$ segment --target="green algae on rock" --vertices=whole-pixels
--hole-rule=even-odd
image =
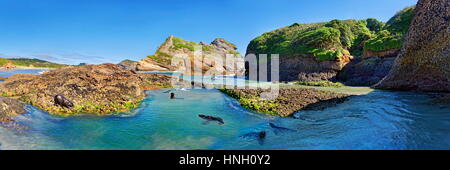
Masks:
[[[436,0],[432,1],[424,0],[419,0],[416,8],[415,15],[408,33],[405,38],[405,42],[403,46],[400,54],[397,58],[389,74],[384,79],[374,86],[375,88],[399,90],[436,91],[437,92],[450,92],[450,86],[450,36],[449,28],[450,22],[450,1],[446,0]]]
[[[164,75],[136,74],[135,72],[123,69],[122,67],[112,64],[104,64],[100,65],[89,65],[72,67],[68,67],[52,70],[36,77],[17,79],[0,83],[0,94],[4,94],[9,97],[13,97],[32,105],[42,110],[59,115],[69,115],[81,113],[85,113],[103,115],[121,111],[127,111],[137,106],[146,95],[144,90],[170,86],[172,77]],[[56,95],[62,95],[74,103],[74,107],[70,108],[66,108],[55,105],[53,97]]]
[[[296,112],[302,110],[321,110],[327,107],[330,107],[343,102],[347,99],[350,95],[343,94],[304,88],[283,88],[279,89],[279,94],[277,98],[270,100],[264,99],[259,96],[263,93],[268,92],[270,89],[265,90],[260,88],[256,89],[220,89],[220,91],[239,101],[240,105],[248,109],[256,112],[263,113],[278,115],[282,117],[287,117],[292,115]]]

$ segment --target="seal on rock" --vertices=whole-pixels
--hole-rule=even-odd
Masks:
[[[54,101],[56,105],[58,105],[62,107],[70,108],[74,106],[74,104],[69,100],[64,97],[65,96],[59,95],[55,95],[54,97]]]

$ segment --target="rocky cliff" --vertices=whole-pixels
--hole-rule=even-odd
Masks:
[[[244,66],[243,57],[235,50],[237,49],[235,45],[223,39],[219,38],[215,39],[212,43],[208,44],[202,42],[198,43],[184,40],[170,35],[163,44],[159,46],[155,54],[139,61],[137,65],[137,70],[142,71],[179,71],[185,74],[195,74],[196,70],[201,73],[211,75],[220,75],[233,74],[242,75],[244,71]],[[174,57],[178,56],[183,55],[182,60],[186,60],[183,62],[172,63]],[[191,66],[189,71],[188,66]],[[185,61],[191,61],[188,63]]]
[[[377,83],[385,77],[390,71],[395,60],[395,57],[378,57],[377,56],[373,57],[365,58],[361,57],[357,57],[348,64],[339,72],[337,77],[339,81],[340,81],[347,85],[354,86],[371,86]]]
[[[324,80],[329,80],[334,79],[337,73],[353,58],[352,55],[361,55],[363,47],[363,42],[371,37],[372,32],[368,27],[366,20],[331,20],[333,21],[323,23],[303,24],[295,24],[266,33],[252,40],[249,44],[247,50],[247,54],[279,54],[280,58],[280,80],[284,81],[301,80],[305,81]]]
[[[27,76],[25,75],[7,79],[5,82],[0,83],[0,92],[1,96],[15,98],[38,108],[49,112],[53,114],[66,115],[81,113],[89,113],[102,115],[118,111],[126,111],[136,107],[145,96],[144,90],[162,87],[170,87],[171,77],[163,75],[137,74],[136,72],[130,71],[113,64],[103,64],[101,65],[72,66],[53,70],[40,75]],[[57,104],[53,98],[57,95],[61,95],[73,103],[73,107],[63,107]]]
[[[413,6],[401,10],[386,23],[375,21],[371,21],[380,29],[374,29],[372,37],[364,43],[363,55],[360,57],[356,57],[340,71],[337,77],[339,81],[341,81],[347,85],[358,86],[371,86],[377,83],[387,75],[392,67],[395,59],[399,53],[404,40],[405,35],[411,23],[415,7]]]
[[[416,8],[415,15],[410,28],[406,36],[405,41],[400,54],[396,60],[392,69],[388,75],[380,82],[375,87],[377,88],[403,90],[434,91],[441,91],[450,92],[450,14],[450,0],[419,0]]]

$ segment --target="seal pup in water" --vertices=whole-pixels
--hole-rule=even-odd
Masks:
[[[219,123],[220,125],[224,124],[224,122],[222,118],[218,117],[211,116],[205,115],[200,114],[199,116],[198,114],[199,117],[205,120],[210,121],[215,121]]]
[[[64,97],[65,96],[59,95],[55,95],[54,97],[54,101],[56,105],[58,105],[62,107],[70,108],[74,106],[74,104],[69,100]]]

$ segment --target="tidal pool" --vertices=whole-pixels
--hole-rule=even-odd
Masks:
[[[27,113],[16,118],[14,123],[4,123],[0,125],[0,149],[145,149],[216,149],[220,150],[233,149],[242,150],[246,149],[255,150],[267,149],[274,150],[303,149],[450,149],[450,105],[435,102],[432,94],[373,90],[364,95],[351,97],[346,103],[319,111],[301,111],[295,114],[294,118],[285,118],[255,113],[242,108],[235,100],[214,89],[194,89],[185,88],[175,91],[177,99],[169,99],[169,93],[165,93],[168,89],[148,91],[149,96],[145,99],[139,107],[129,112],[104,117],[84,115],[68,117],[53,116],[27,105]],[[198,113],[222,117],[225,122],[224,126],[213,122],[207,122],[199,118]],[[265,140],[259,140],[256,136],[247,134],[253,134],[264,130],[267,134]],[[272,128],[269,123],[290,129],[284,130]]]

